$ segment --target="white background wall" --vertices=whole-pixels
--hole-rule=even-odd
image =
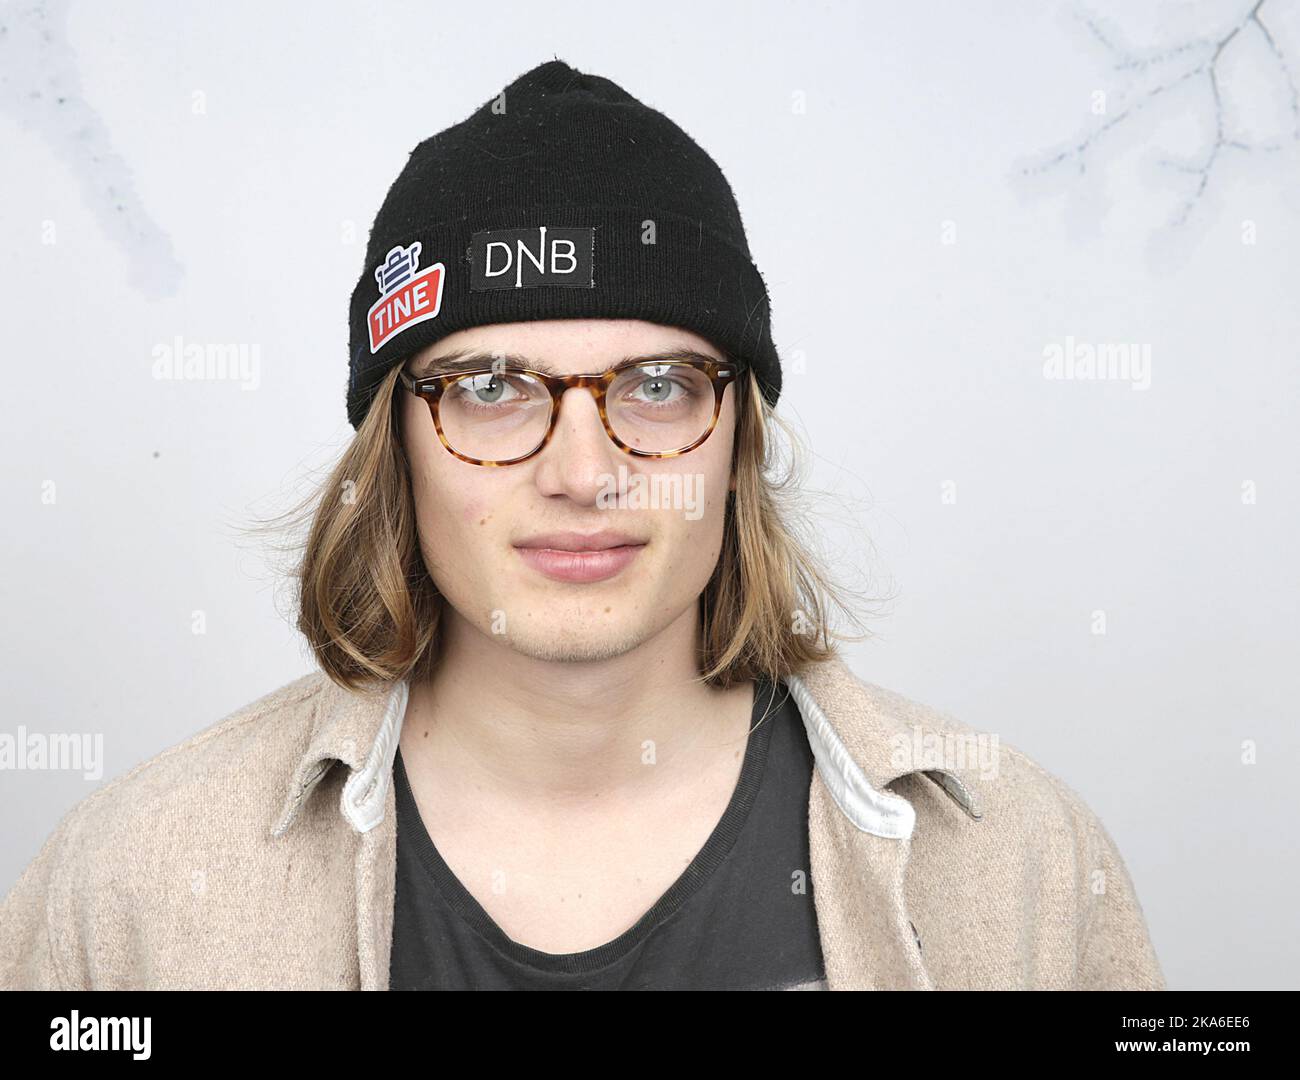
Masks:
[[[1203,44],[1223,39],[1251,4],[857,3],[630,4],[528,3],[465,4],[277,5],[229,0],[213,5],[50,3],[0,8],[0,290],[3,294],[3,711],[0,732],[102,732],[105,775],[0,771],[0,889],[7,889],[65,811],[108,779],[311,668],[271,557],[235,529],[307,492],[346,443],[346,307],[374,212],[416,142],[465,116],[523,71],[553,56],[613,80],[675,119],[710,151],[730,178],[774,302],[774,334],[787,364],[781,410],[810,440],[820,528],[844,572],[894,597],[850,660],[862,676],[948,711],[1026,751],[1082,794],[1114,834],[1136,883],[1171,987],[1295,987],[1297,677],[1297,377],[1300,11],[1272,0],[1261,9],[1275,52],[1256,24],[1245,23],[1216,64],[1224,140],[1277,147],[1212,151],[1219,128]],[[257,346],[259,384],[155,380],[153,349],[176,339]],[[1150,347],[1150,383],[1045,379],[1044,349],[1065,340]],[[1025,179],[1060,151],[1066,161]]]

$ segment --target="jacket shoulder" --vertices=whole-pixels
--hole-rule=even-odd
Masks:
[[[887,732],[892,743],[891,765],[901,784],[919,773],[945,772],[960,780],[971,794],[981,817],[988,813],[1006,825],[1030,828],[1041,826],[1044,814],[1073,828],[1091,830],[1101,825],[1096,815],[1080,793],[1022,749],[1004,740],[1000,733],[972,725],[946,711],[854,675],[855,680],[870,711],[876,714],[870,725],[874,733]]]
[[[888,786],[911,789],[923,778],[948,789],[958,803],[964,801],[953,792],[951,781],[958,780],[974,812],[970,816],[982,819],[990,814],[1007,824],[1009,818],[1024,823],[1037,821],[1045,811],[1064,817],[1073,812],[1088,812],[1081,798],[1028,754],[1003,740],[1000,733],[972,725],[947,711],[865,679],[845,668],[845,676],[851,680],[855,702],[839,711],[850,740],[875,767],[877,774],[894,777]]]
[[[151,830],[159,811],[199,807],[192,800],[211,797],[241,778],[252,782],[254,769],[264,784],[276,761],[304,748],[310,734],[314,703],[328,678],[319,670],[282,685],[140,763],[83,799],[68,813],[85,835],[97,829],[135,828],[144,833]]]
[[[916,855],[924,873],[943,880],[952,900],[968,889],[973,907],[988,902],[977,890],[1027,889],[1026,902],[1042,905],[1037,917],[1046,925],[1072,925],[1072,973],[1065,983],[1079,989],[1164,989],[1165,982],[1131,875],[1113,838],[1093,808],[1077,790],[1022,749],[1003,740],[998,733],[978,728],[934,707],[854,676],[866,707],[878,714],[869,724],[875,731],[891,731],[905,760],[893,762],[896,779],[888,786],[922,809],[932,810],[948,801],[936,795],[936,784],[960,802],[951,785],[951,777],[959,780],[977,812],[978,821],[936,812],[918,816]]]
[[[315,701],[328,680],[319,670],[284,684],[114,778],[67,810],[0,905],[0,988],[52,988],[85,986],[95,941],[111,937],[113,921],[125,917],[147,892],[193,885],[175,876],[202,872],[202,861],[192,858],[197,851],[210,850],[213,836],[239,830],[241,821],[264,823],[268,815],[247,813],[262,802],[271,807],[282,796],[292,764],[310,740]]]

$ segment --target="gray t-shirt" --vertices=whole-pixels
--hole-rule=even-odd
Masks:
[[[813,759],[797,706],[782,682],[774,695],[770,683],[759,679],[744,760],[733,796],[709,838],[683,873],[630,929],[603,945],[576,953],[550,954],[515,942],[498,926],[442,859],[422,822],[399,751],[393,764],[397,815],[396,887],[390,989],[820,989],[826,988],[809,867],[807,814]]]

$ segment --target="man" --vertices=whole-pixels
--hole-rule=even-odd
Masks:
[[[302,567],[299,623],[321,666],[104,787],[66,815],[0,909],[0,985],[45,987],[670,988],[1163,988],[1163,979],[1130,878],[1111,838],[1077,794],[1011,747],[975,763],[929,753],[981,734],[855,676],[832,646],[828,610],[844,602],[785,524],[764,461],[781,382],[763,279],[752,262],[733,193],[716,165],[681,129],[610,82],[554,60],[526,73],[461,123],[417,146],[378,214],[353,302],[348,417],[358,432],[314,508]]]

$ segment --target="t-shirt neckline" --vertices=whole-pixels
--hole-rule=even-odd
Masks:
[[[760,677],[754,681],[754,697],[744,759],[732,796],[708,838],[687,867],[632,927],[604,944],[579,952],[549,953],[512,940],[493,919],[442,858],[425,827],[407,777],[399,746],[394,758],[395,793],[404,842],[413,843],[416,859],[450,907],[497,952],[524,966],[540,971],[560,973],[592,973],[624,958],[685,904],[730,853],[746,822],[760,786],[771,738],[772,720],[786,698],[776,701],[769,681]]]

